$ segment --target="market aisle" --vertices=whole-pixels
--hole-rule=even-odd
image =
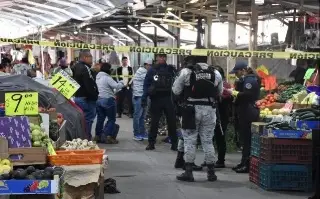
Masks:
[[[157,145],[156,151],[144,151],[146,143],[134,141],[132,139],[132,119],[125,118],[117,121],[121,126],[119,135],[120,145],[107,146],[110,163],[109,168],[105,175],[106,178],[112,177],[117,181],[117,185],[121,193],[113,195],[104,195],[108,199],[214,199],[239,199],[258,198],[265,199],[270,198],[289,199],[305,199],[308,194],[302,193],[277,193],[261,191],[248,181],[248,175],[240,175],[234,173],[229,169],[218,170],[217,174],[219,181],[215,182],[206,182],[206,172],[194,172],[196,183],[190,183],[180,182],[175,179],[176,175],[182,171],[173,169],[176,153],[169,150],[169,145],[163,144]],[[231,166],[239,160],[241,154],[232,154],[227,156],[227,165]],[[200,150],[197,156],[197,163],[199,163],[204,159]],[[100,146],[106,148],[106,144]]]

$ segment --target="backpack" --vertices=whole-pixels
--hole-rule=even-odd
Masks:
[[[193,67],[192,72],[190,75],[190,92],[189,97],[196,99],[211,98],[216,98],[217,92],[217,87],[215,84],[215,69],[211,67],[209,67],[206,69],[202,69],[201,66],[197,65],[198,66]]]

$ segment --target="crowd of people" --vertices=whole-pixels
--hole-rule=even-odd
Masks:
[[[177,156],[174,167],[182,168],[186,171],[177,177],[177,180],[194,182],[193,171],[207,167],[208,181],[216,181],[215,168],[225,168],[226,134],[229,121],[231,107],[235,107],[235,117],[243,148],[241,162],[232,169],[238,173],[248,173],[251,142],[251,123],[259,120],[259,110],[254,103],[259,99],[261,81],[257,74],[244,62],[237,62],[230,73],[235,74],[237,80],[233,86],[227,83],[224,71],[220,66],[208,66],[206,56],[189,56],[185,58],[182,69],[178,71],[171,65],[167,64],[165,54],[158,54],[154,63],[150,60],[145,60],[143,65],[135,72],[133,68],[129,66],[127,57],[122,57],[122,65],[114,69],[106,60],[101,59],[94,65],[90,50],[82,50],[79,55],[79,61],[68,66],[65,59],[61,58],[52,73],[56,73],[60,70],[65,70],[81,86],[76,92],[73,99],[75,103],[84,113],[87,135],[99,143],[112,144],[119,144],[117,137],[120,126],[116,124],[116,118],[121,118],[124,112],[124,101],[128,106],[128,116],[133,119],[133,139],[137,141],[148,140],[147,150],[155,150],[160,120],[164,115],[166,120],[169,142],[173,151],[177,151]],[[0,75],[19,74],[34,76],[30,71],[35,71],[39,68],[32,69],[28,63],[28,59],[23,58],[21,62],[11,67],[3,62],[0,69]],[[195,164],[196,147],[200,141],[205,155],[204,163],[200,166]],[[148,111],[151,119],[149,130],[145,126],[145,116]],[[97,122],[95,128],[95,138],[91,135],[93,122],[97,116]],[[182,135],[177,129],[177,123],[181,123]],[[216,157],[213,141],[216,142],[218,152]],[[299,79],[297,72],[294,78]]]

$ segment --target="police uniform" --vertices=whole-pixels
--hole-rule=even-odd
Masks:
[[[175,109],[173,101],[172,91],[171,90],[175,75],[176,72],[172,65],[162,64],[158,64],[150,68],[147,73],[144,83],[144,92],[142,98],[142,104],[146,104],[148,96],[150,100],[150,108],[151,122],[150,131],[148,137],[148,141],[149,143],[146,150],[154,150],[158,131],[160,117],[161,117],[163,112],[165,114],[168,128],[168,132],[171,142],[171,149],[175,151],[177,150],[176,118]]]
[[[221,95],[223,90],[223,84],[221,74],[216,70],[214,70],[209,73],[210,70],[208,65],[204,63],[198,63],[197,66],[200,70],[205,72],[193,74],[195,69],[185,68],[181,70],[180,74],[175,81],[173,85],[172,90],[175,95],[179,95],[183,92],[185,96],[185,106],[182,111],[182,132],[184,143],[184,156],[186,172],[176,178],[179,180],[186,181],[194,181],[193,174],[192,174],[195,156],[198,133],[200,136],[205,155],[205,159],[208,166],[208,181],[215,181],[217,178],[214,172],[215,152],[212,141],[213,136],[216,123],[216,110],[214,106],[214,99],[217,98],[212,95]],[[202,80],[210,86],[210,91],[204,86],[195,84],[192,77]],[[191,96],[204,96],[199,99]],[[181,144],[179,150],[183,151]],[[196,89],[198,88],[205,88],[203,89]]]
[[[250,153],[251,143],[251,126],[252,122],[258,121],[259,117],[259,109],[255,106],[255,102],[259,99],[260,91],[260,80],[258,76],[254,74],[248,74],[240,78],[238,83],[237,90],[236,98],[235,102],[236,106],[239,124],[239,132],[243,146],[241,163],[233,169],[238,173],[247,173],[249,170]],[[236,64],[235,68],[230,72],[232,73],[237,70],[241,70],[247,68],[246,64]]]

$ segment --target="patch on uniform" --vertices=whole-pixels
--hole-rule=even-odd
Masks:
[[[252,84],[251,83],[247,83],[245,86],[246,89],[251,89],[252,88]]]
[[[158,81],[158,77],[159,79],[158,75],[156,75],[153,77],[154,81]]]

